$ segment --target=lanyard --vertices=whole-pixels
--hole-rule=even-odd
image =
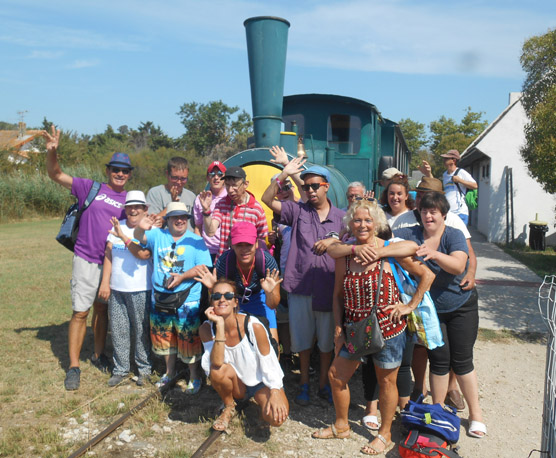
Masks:
[[[240,273],[242,280],[243,285],[245,288],[249,286],[253,270],[255,265],[256,257],[255,257],[251,266],[248,273],[247,277],[245,277],[241,268],[238,261],[236,259],[236,264]]]

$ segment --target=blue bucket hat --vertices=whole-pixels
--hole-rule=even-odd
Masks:
[[[131,162],[128,154],[119,152],[115,152],[112,156],[109,162],[110,163],[104,164],[108,167],[113,167],[111,166],[118,167],[132,169]]]
[[[309,175],[310,174],[320,176],[327,182],[330,182],[330,173],[328,169],[322,166],[316,165],[313,166],[301,172],[300,177],[303,181],[305,175]]]

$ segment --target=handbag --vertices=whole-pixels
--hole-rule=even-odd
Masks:
[[[80,218],[84,212],[92,202],[97,195],[101,187],[101,183],[94,181],[92,186],[81,208],[79,206],[78,202],[71,205],[67,210],[56,238],[58,242],[68,249],[73,252],[78,235]]]
[[[344,323],[346,340],[346,347],[350,355],[349,360],[359,360],[364,356],[377,353],[383,349],[386,344],[381,331],[377,315],[377,307],[379,299],[384,265],[384,261],[382,258],[378,282],[378,289],[372,309],[367,317],[357,322],[348,322]]]
[[[430,432],[440,436],[449,442],[454,443],[458,441],[460,432],[460,419],[457,415],[457,410],[449,405],[433,404],[423,404],[424,398],[422,394],[416,401],[408,401],[405,408],[401,411],[402,423],[409,429],[417,429],[421,431]]]
[[[434,303],[430,295],[430,291],[426,291],[421,301],[415,310],[406,316],[408,332],[415,337],[417,343],[431,350],[444,345],[440,324]],[[405,304],[409,303],[416,289],[415,283],[406,271],[392,258],[388,258],[399,290],[402,301]],[[402,280],[398,274],[398,271],[402,273]]]
[[[192,287],[197,283],[194,282],[184,290],[179,292],[173,293],[163,293],[154,291],[154,308],[156,312],[168,315],[177,315],[177,311],[183,304],[186,300]]]

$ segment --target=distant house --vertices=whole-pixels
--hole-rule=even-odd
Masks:
[[[470,224],[492,242],[505,242],[512,239],[512,225],[515,241],[529,243],[529,222],[534,221],[538,213],[538,220],[548,222],[547,244],[556,245],[555,211],[556,203],[556,195],[545,192],[537,181],[528,174],[528,170],[520,155],[520,149],[525,141],[524,127],[529,122],[521,101],[521,92],[510,93],[508,106],[463,153],[459,165],[471,173],[479,185],[479,205],[477,209],[470,212]],[[513,199],[513,221],[512,218],[512,197]]]
[[[41,130],[27,130],[25,124],[26,123],[20,123],[18,130],[0,130],[0,150],[9,151],[8,160],[17,163],[24,163],[30,158],[29,154],[36,154],[40,152],[37,149],[31,146],[30,142],[41,134]]]

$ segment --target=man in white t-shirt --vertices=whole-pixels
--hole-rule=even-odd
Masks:
[[[467,226],[469,218],[468,208],[465,199],[466,190],[473,190],[478,188],[478,184],[471,175],[466,171],[457,167],[457,164],[460,158],[460,154],[458,150],[452,149],[445,154],[441,155],[446,170],[443,174],[443,183],[445,195],[450,205],[450,212],[454,213],[459,216]]]

